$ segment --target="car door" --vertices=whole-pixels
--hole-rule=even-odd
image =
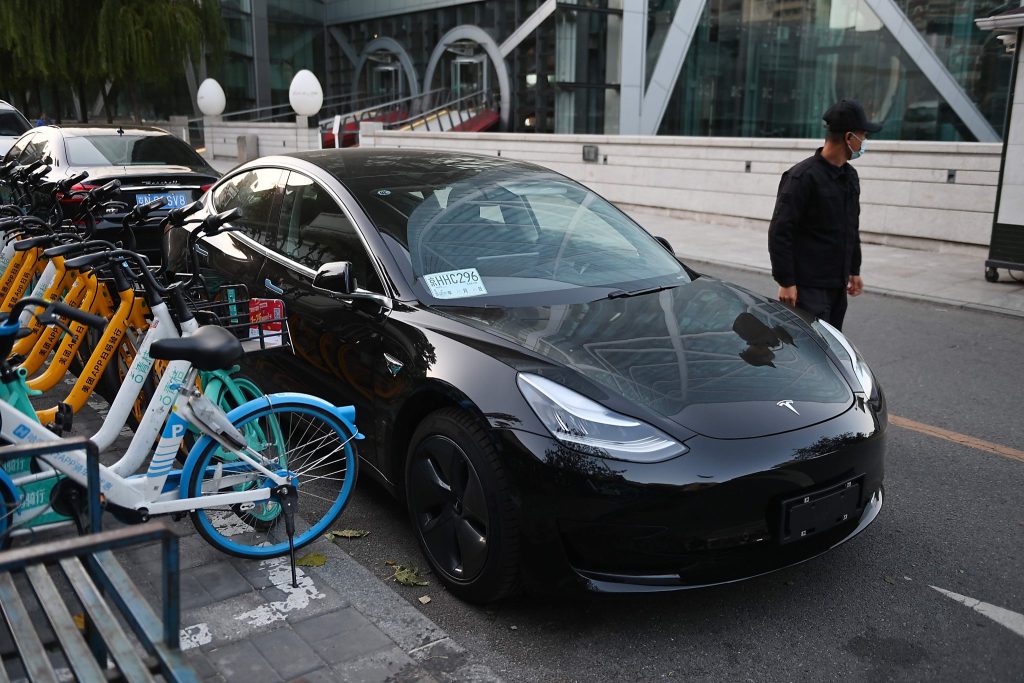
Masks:
[[[291,358],[282,358],[277,362],[294,363],[294,371],[285,373],[294,383],[293,389],[315,393],[338,405],[355,405],[357,422],[367,438],[358,447],[363,458],[374,463],[376,440],[370,423],[374,419],[375,373],[382,366],[381,337],[385,322],[379,305],[367,300],[343,300],[312,288],[315,271],[326,262],[350,261],[355,280],[360,288],[383,294],[384,289],[355,227],[347,214],[324,187],[303,174],[291,170],[286,180],[282,199],[277,233],[268,244],[270,248],[261,276],[262,290],[259,296],[284,299],[295,353]]]
[[[215,189],[212,198],[213,209],[218,213],[238,208],[242,215],[229,226],[238,230],[203,237],[197,245],[196,252],[208,289],[213,293],[226,284],[244,284],[252,296],[259,296],[262,286],[259,277],[265,263],[265,251],[258,246],[268,244],[269,236],[276,231],[283,187],[284,172],[279,168],[254,168],[234,175]]]

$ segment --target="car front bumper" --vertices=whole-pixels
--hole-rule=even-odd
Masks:
[[[632,592],[696,588],[746,579],[806,561],[855,537],[875,520],[882,507],[885,440],[885,405],[876,410],[866,406],[855,407],[833,420],[786,433],[752,439],[721,440],[698,436],[687,441],[689,452],[665,463],[637,464],[591,457],[565,448],[547,436],[511,430],[502,432],[507,462],[520,499],[524,579],[528,586],[541,590],[575,587],[597,592]],[[786,538],[792,505],[849,483],[856,493],[856,506],[841,523],[832,521],[802,538]]]

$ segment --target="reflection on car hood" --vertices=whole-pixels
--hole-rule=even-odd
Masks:
[[[489,333],[508,339],[580,374],[619,395],[693,431],[716,438],[749,438],[796,429],[840,415],[852,405],[852,391],[801,318],[781,305],[734,285],[704,277],[688,284],[640,296],[563,305],[498,308],[444,307],[442,312]]]

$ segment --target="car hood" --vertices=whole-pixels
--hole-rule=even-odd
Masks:
[[[703,276],[688,284],[628,298],[605,299],[583,303],[509,308],[442,307],[439,312],[532,351],[623,398],[627,404],[638,405],[692,431],[713,438],[751,438],[802,428],[837,416],[853,406],[853,392],[809,325],[786,307],[737,286]]]

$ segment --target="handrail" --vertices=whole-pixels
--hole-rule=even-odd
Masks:
[[[444,92],[449,92],[445,89],[439,88],[427,92],[396,99],[377,104],[357,110],[341,114],[343,120],[350,118],[356,119],[367,114],[373,114],[388,108],[393,108],[402,103],[417,101],[428,97],[432,97]],[[321,119],[320,123],[322,126],[333,122],[336,117],[332,117]]]
[[[283,116],[295,115],[289,103],[233,111],[220,114],[221,119],[262,112],[274,112],[278,110],[284,110],[279,113],[268,114],[254,117],[249,120],[256,121],[271,119]],[[360,98],[350,93],[345,95],[339,95],[325,98],[322,108],[336,106],[343,103],[364,101],[372,98],[366,97]],[[188,118],[188,124],[202,122],[205,117]]]
[[[480,90],[443,103],[402,120],[385,124],[385,129],[400,130],[410,130],[415,128],[418,123],[422,122],[429,131],[431,119],[440,121],[441,114],[448,114],[449,130],[462,123],[461,118],[458,124],[454,122],[451,116],[451,110],[479,110],[495,106],[493,92]],[[470,106],[462,106],[466,104]]]

